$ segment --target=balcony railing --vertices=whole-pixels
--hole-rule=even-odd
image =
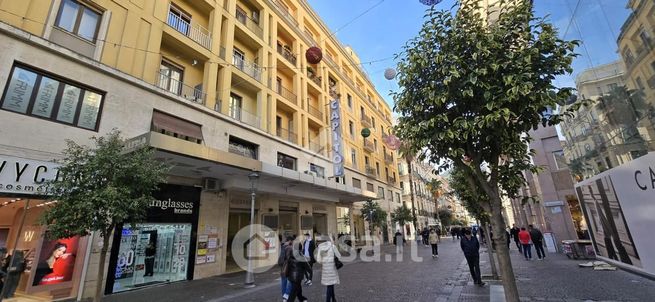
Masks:
[[[274,0],[275,5],[280,9],[287,20],[291,22],[296,26],[298,26],[298,22],[295,18],[291,13],[286,5],[284,4],[279,0]]]
[[[229,109],[229,113],[228,115],[234,119],[254,127],[260,128],[260,120],[258,116],[245,110],[242,107],[230,105]]]
[[[313,34],[311,34],[308,30],[304,30],[304,33],[306,37],[310,40],[313,45],[309,45],[312,46],[318,46],[318,44],[314,38]]]
[[[319,142],[318,141],[314,141],[310,140],[309,143],[309,149],[314,152],[319,153],[323,153],[323,148]]]
[[[389,176],[387,178],[387,182],[391,184],[395,184],[396,182],[396,178]]]
[[[276,135],[281,138],[292,143],[296,144],[297,142],[297,134],[294,132],[290,130],[282,128],[277,128],[276,131]]]
[[[364,140],[364,147],[365,151],[371,152],[375,152],[375,146],[373,142],[369,140],[365,139]]]
[[[315,72],[316,71],[313,71],[307,70],[307,74],[308,78],[319,86],[321,86],[322,80],[321,76],[317,76]]]
[[[235,16],[238,21],[244,25],[251,31],[260,38],[263,38],[263,30],[259,25],[258,23],[253,20],[245,13],[239,9],[237,9],[235,13]]]
[[[371,127],[372,125],[372,121],[370,117],[362,113],[361,117],[361,121],[363,125],[367,127]]]
[[[233,65],[238,69],[242,71],[256,80],[260,82],[261,82],[261,68],[256,64],[245,60],[235,54],[234,56],[233,54]]]
[[[168,25],[191,39],[207,49],[211,50],[211,46],[212,42],[211,34],[208,30],[201,26],[195,23],[190,23],[182,18],[171,11],[169,11],[167,22]]]
[[[156,75],[156,86],[164,90],[175,94],[183,97],[186,99],[195,103],[204,104],[206,99],[206,93],[202,90],[202,86],[201,84],[194,87],[189,86],[178,80],[173,78],[164,70],[159,70]]]
[[[385,153],[384,155],[385,163],[389,164],[393,164],[394,160],[393,155],[391,154]]]
[[[366,165],[365,170],[367,175],[374,177],[377,177],[377,169],[368,165]]]
[[[317,108],[311,105],[308,105],[308,110],[310,114],[314,116],[320,120],[322,120],[322,115],[321,111]]]
[[[226,50],[224,46],[220,46],[219,53],[219,57],[225,60],[226,60]]]
[[[329,53],[325,52],[324,53],[324,57],[326,60],[326,62],[336,70],[339,70],[339,67]]]
[[[297,57],[288,49],[283,46],[278,44],[277,47],[277,52],[280,54],[289,62],[294,66],[296,66],[297,61]]]
[[[276,88],[276,92],[282,96],[284,98],[295,104],[297,104],[297,95],[290,90],[279,83],[277,83]]]

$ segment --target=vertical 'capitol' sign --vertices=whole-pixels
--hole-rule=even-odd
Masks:
[[[343,176],[344,174],[343,152],[341,132],[341,128],[340,107],[339,99],[333,99],[330,101],[330,105],[331,111],[330,120],[332,136],[332,156],[334,172],[334,176]]]

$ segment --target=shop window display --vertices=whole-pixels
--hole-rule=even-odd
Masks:
[[[143,224],[136,224],[134,228],[125,227],[122,231],[118,253],[113,291],[115,293],[153,284],[186,280],[190,248],[190,240],[192,225],[188,223],[147,223]]]

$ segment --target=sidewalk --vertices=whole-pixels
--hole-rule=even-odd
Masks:
[[[572,260],[561,254],[548,253],[543,261],[536,260],[536,255],[533,249],[533,261],[526,261],[522,254],[512,245],[510,254],[521,301],[565,301],[569,302],[580,301],[655,301],[655,281],[618,269],[614,271],[595,271],[591,268],[582,268],[577,265],[590,260]],[[458,300],[451,297],[450,301],[490,301],[490,290],[493,285],[503,286],[501,282],[485,279],[485,276],[491,276],[491,271],[488,254],[485,248],[480,257],[483,279],[487,284],[484,291],[473,285],[465,260],[460,266],[460,285],[465,279],[466,285],[462,287]]]

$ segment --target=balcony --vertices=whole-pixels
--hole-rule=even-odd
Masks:
[[[298,22],[295,18],[291,13],[286,5],[279,0],[274,0],[274,2],[277,8],[281,10],[282,13],[287,20],[292,23],[296,26],[298,26]]]
[[[372,126],[372,122],[371,118],[363,113],[362,113],[361,117],[361,121],[362,125],[366,127],[370,127]]]
[[[289,101],[294,104],[297,104],[297,95],[290,90],[279,83],[277,83],[276,86],[276,92],[282,96],[285,99]]]
[[[314,152],[317,153],[323,153],[323,149],[325,149],[321,146],[320,142],[312,140],[309,140],[309,149]]]
[[[229,115],[230,117],[243,123],[260,129],[260,120],[258,116],[245,110],[242,107],[230,105],[229,110]]]
[[[320,120],[322,120],[322,115],[321,111],[317,108],[311,105],[308,105],[308,110],[310,114]]]
[[[389,176],[388,175],[387,180],[388,183],[394,185],[392,184],[396,184],[396,178]]]
[[[394,158],[392,154],[385,153],[384,156],[385,163],[386,163],[390,165],[394,163]]]
[[[235,54],[233,56],[233,65],[238,69],[242,71],[259,82],[261,82],[261,68],[256,64],[243,59]]]
[[[157,72],[156,77],[156,81],[155,85],[163,90],[173,93],[186,99],[192,102],[200,104],[205,104],[206,97],[206,93],[202,89],[202,83],[194,87],[189,86],[180,81],[176,79],[171,77],[168,73],[163,70]]]
[[[304,30],[304,33],[305,35],[312,44],[312,45],[309,46],[318,46],[318,42],[314,39],[313,33],[312,35],[308,30]]]
[[[294,144],[297,144],[297,134],[294,132],[290,130],[282,128],[277,128],[276,131],[276,135],[281,138],[285,140]]]
[[[296,55],[292,53],[290,49],[285,46],[278,44],[277,47],[277,52],[289,62],[294,66],[296,66],[297,60],[297,59]]]
[[[248,17],[246,13],[241,10],[242,9],[237,8],[235,14],[236,20],[238,21],[245,26],[258,37],[261,39],[263,38],[263,29],[259,26],[258,22],[255,21]]]
[[[373,167],[369,166],[371,165],[366,165],[365,167],[365,171],[367,175],[373,177],[377,177],[377,170]]]
[[[169,11],[167,22],[168,25],[177,31],[188,37],[205,48],[211,51],[211,47],[212,41],[211,34],[208,30],[201,26],[197,24],[188,21],[184,19],[169,9]]]
[[[219,57],[223,59],[224,60],[226,60],[226,50],[224,46],[220,46],[219,53]]]
[[[373,142],[367,139],[364,139],[364,150],[370,152],[368,153],[372,153],[376,152],[376,149]]]
[[[329,94],[332,99],[338,99],[339,97],[339,95],[336,90],[337,89],[336,86],[330,86],[329,89]]]
[[[339,67],[329,53],[325,52],[324,51],[324,57],[326,62],[332,67],[336,70],[340,70]]]
[[[316,75],[314,70],[309,68],[307,70],[307,74],[308,78],[320,87],[322,82],[322,80],[321,76],[318,76]]]

